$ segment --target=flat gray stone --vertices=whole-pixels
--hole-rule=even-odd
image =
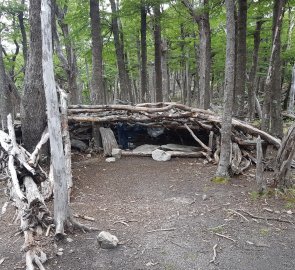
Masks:
[[[145,144],[143,145],[136,147],[138,148],[133,149],[133,151],[131,152],[137,153],[152,154],[153,151],[161,147],[157,145],[153,145]]]
[[[97,237],[98,244],[99,244],[101,248],[106,249],[111,249],[115,248],[118,244],[119,240],[118,239],[115,235],[110,234],[109,232],[103,231],[99,233]]]
[[[152,154],[152,158],[157,161],[169,161],[171,158],[171,154],[168,153],[162,150],[158,149],[157,149],[153,151]]]

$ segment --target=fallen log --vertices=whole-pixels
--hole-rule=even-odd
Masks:
[[[171,157],[175,157],[192,158],[198,158],[205,157],[204,151],[203,153],[202,151],[196,152],[189,152],[171,151],[164,151],[171,155]],[[122,152],[122,156],[132,156],[147,157],[151,157],[152,155],[151,153],[143,152],[137,152],[127,151],[123,150]]]
[[[208,152],[211,153],[212,150],[201,141],[194,133],[189,127],[187,124],[184,124],[184,125],[186,128],[190,133],[197,143]]]

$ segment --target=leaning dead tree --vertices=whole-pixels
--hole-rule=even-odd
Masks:
[[[43,77],[45,89],[46,102],[48,122],[48,130],[50,141],[50,145],[51,161],[53,170],[54,186],[54,211],[55,237],[58,239],[63,238],[65,234],[65,227],[75,227],[84,230],[89,230],[89,228],[76,222],[71,214],[68,202],[68,189],[71,189],[72,184],[70,162],[67,162],[66,157],[70,158],[69,139],[67,132],[67,125],[65,109],[62,109],[62,116],[59,112],[59,106],[56,85],[54,76],[53,59],[51,23],[51,9],[50,0],[42,0],[41,9],[42,42],[42,50],[43,54],[42,61]],[[64,95],[61,91],[62,108],[65,104]],[[65,143],[65,147],[64,147],[62,138],[64,138]],[[62,132],[62,124],[64,128],[64,132]],[[61,122],[61,115],[63,120]]]

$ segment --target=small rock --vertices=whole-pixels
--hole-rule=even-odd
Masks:
[[[168,153],[162,150],[158,149],[157,149],[153,151],[152,154],[152,158],[157,161],[169,161],[171,158],[171,154]]]
[[[112,148],[112,157],[117,158],[115,159],[120,159],[122,154],[122,150],[118,148],[114,148],[113,150]]]
[[[65,250],[63,248],[59,248],[58,250],[59,252],[63,252]]]
[[[109,157],[108,159],[107,157],[105,161],[111,163],[111,162],[115,162],[116,160],[116,158],[114,157]]]
[[[74,250],[70,249],[72,250],[69,250],[69,253],[74,253]]]
[[[289,209],[286,213],[289,215],[292,215],[294,213],[290,210]]]
[[[206,194],[204,194],[202,196],[202,200],[204,201],[208,199],[206,198],[208,198]]]
[[[69,243],[73,242],[73,239],[68,237],[67,239],[66,237],[66,241]]]
[[[115,235],[110,234],[109,232],[103,231],[99,233],[97,237],[97,240],[101,248],[106,249],[111,249],[115,248],[118,244],[119,240],[118,239]]]
[[[58,256],[62,256],[63,254],[63,252],[59,251],[55,254]]]
[[[87,158],[91,158],[91,154],[87,154],[86,156]]]

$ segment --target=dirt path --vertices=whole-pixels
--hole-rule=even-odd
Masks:
[[[90,216],[96,218],[95,226],[103,230],[108,230],[119,238],[121,244],[116,250],[105,250],[99,249],[95,240],[97,233],[84,234],[77,232],[69,236],[70,240],[56,245],[64,249],[61,257],[54,256],[47,264],[47,269],[62,269],[66,270],[93,269],[131,270],[136,269],[193,270],[217,269],[232,270],[295,270],[295,229],[293,224],[271,220],[253,219],[244,213],[245,218],[233,213],[232,210],[242,209],[260,217],[272,217],[295,221],[295,216],[287,213],[286,202],[280,199],[266,198],[257,200],[251,191],[255,190],[253,175],[234,178],[230,184],[214,184],[209,179],[215,174],[216,166],[203,164],[203,159],[174,159],[165,163],[158,163],[149,158],[124,158],[115,163],[107,163],[102,159],[94,159],[74,163],[73,168],[75,188],[73,195],[72,206],[75,213]],[[23,266],[20,250],[23,240],[21,236],[12,236],[17,229],[18,225],[9,225],[14,212],[10,209],[0,220],[0,258],[8,258],[0,265],[0,269],[12,269]],[[213,257],[213,248],[216,244],[217,255],[215,261],[210,263]],[[1,193],[1,206],[6,198]],[[265,208],[269,210],[280,211],[275,213],[267,212]],[[216,234],[225,235],[227,239]]]

